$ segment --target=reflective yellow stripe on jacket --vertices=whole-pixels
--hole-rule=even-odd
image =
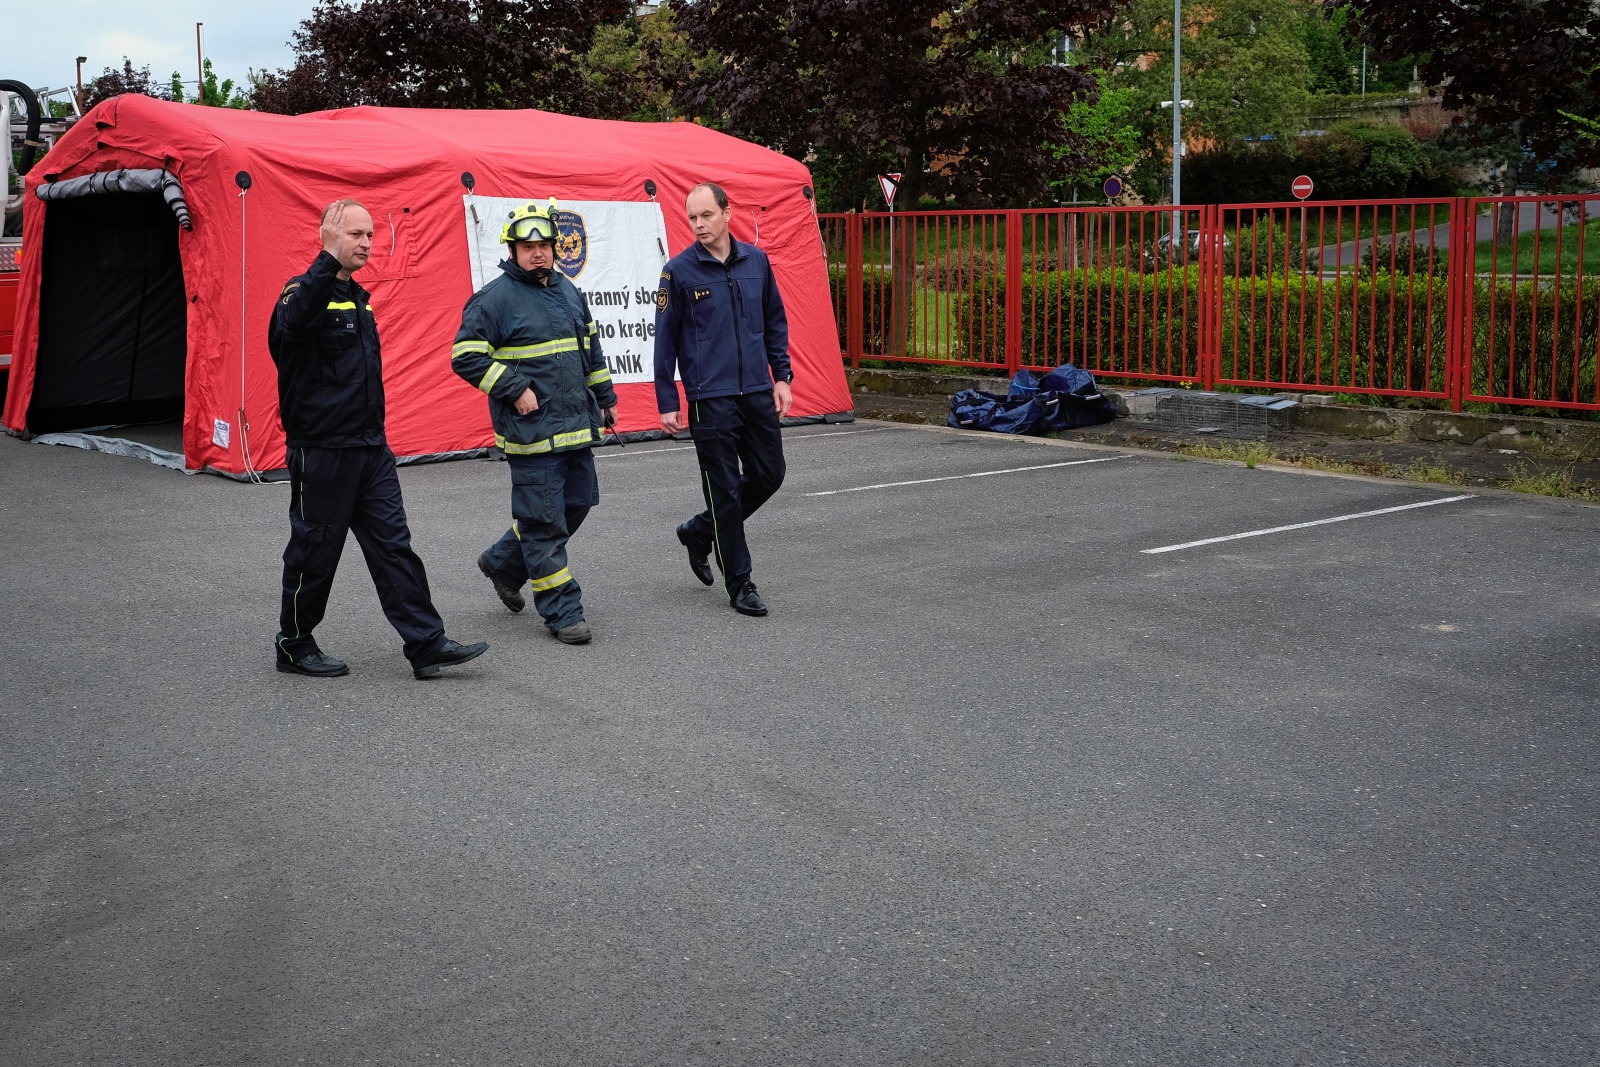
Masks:
[[[492,349],[489,353],[492,358],[500,360],[512,360],[534,358],[569,351],[579,351],[579,341],[575,336],[526,346],[514,346]]]
[[[496,363],[490,367],[478,384],[478,388],[486,394],[490,394],[493,386],[503,374],[506,368],[504,363]]]
[[[547,453],[554,449],[592,443],[599,439],[590,429],[563,433],[528,444],[521,443],[507,440],[503,435],[496,433],[495,438],[496,446],[509,455],[527,455]]]
[[[603,382],[607,382],[611,380],[611,374],[607,368],[602,368],[589,374],[586,379],[588,385],[592,386]]]

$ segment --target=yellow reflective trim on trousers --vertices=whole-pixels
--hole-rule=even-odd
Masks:
[[[504,452],[509,455],[524,455],[545,453],[551,451],[553,446],[549,438],[530,444],[509,441],[497,432],[495,438],[496,445]]]
[[[492,358],[506,360],[534,358],[569,351],[579,351],[579,342],[575,336],[526,346],[511,346],[494,349],[490,352]]]
[[[513,535],[520,541],[520,533],[518,521],[514,519],[511,530]]]
[[[504,364],[497,363],[491,366],[480,382],[478,388],[486,394],[490,393],[492,388],[503,374],[506,368]]]
[[[330,302],[327,306],[327,310],[357,310],[357,306],[354,302],[348,301]]]
[[[452,348],[452,358],[472,353],[480,353],[487,354],[493,352],[493,346],[486,341],[480,340],[466,340],[454,344]]]
[[[587,385],[594,385],[611,380],[611,374],[607,368],[602,368],[586,376]]]
[[[590,429],[579,431],[568,432],[555,435],[553,439],[554,446],[558,448],[576,444],[592,443],[596,438]]]
[[[530,586],[534,592],[546,591],[560,586],[572,580],[572,577],[568,568],[564,567],[555,573],[545,577],[530,580]]]

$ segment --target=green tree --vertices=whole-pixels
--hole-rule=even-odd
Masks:
[[[582,74],[592,87],[598,102],[596,112],[604,117],[642,121],[666,121],[682,116],[673,103],[673,86],[715,74],[722,62],[715,54],[698,54],[677,27],[673,10],[665,5],[638,18],[631,15],[595,27],[593,43],[581,62]]]
[[[207,106],[247,109],[251,106],[249,95],[235,90],[235,81],[231,78],[219,81],[211,59],[205,58],[202,65],[202,81],[199,93],[186,97],[182,75],[177,70],[172,73],[170,84],[171,99],[177,102],[195,103]]]
[[[1312,93],[1351,94],[1359,88],[1358,73],[1352,74],[1360,61],[1360,50],[1348,33],[1348,10],[1339,8],[1325,14],[1314,9],[1303,19],[1302,38],[1308,61],[1308,88]]]
[[[1052,183],[1058,200],[1076,200],[1078,193],[1100,184],[1109,176],[1127,174],[1138,164],[1143,153],[1143,133],[1139,121],[1143,100],[1139,91],[1133,87],[1105,88],[1106,76],[1102,73],[1097,76],[1101,85],[1096,98],[1075,103],[1066,112],[1065,123],[1087,162],[1076,167],[1072,173]]]
[[[1192,151],[1212,149],[1251,138],[1283,138],[1297,134],[1305,125],[1311,93],[1310,60],[1306,46],[1307,22],[1321,16],[1313,0],[1215,0],[1204,7],[1190,7],[1184,14],[1182,97],[1194,102],[1184,113],[1185,139]],[[1135,185],[1147,199],[1157,199],[1169,156],[1171,112],[1158,106],[1172,96],[1173,4],[1168,0],[1133,0],[1117,19],[1089,35],[1081,48],[1085,64],[1098,64],[1109,72],[1105,88],[1132,90],[1136,103],[1130,110],[1130,124],[1138,126],[1145,152],[1134,172]]]

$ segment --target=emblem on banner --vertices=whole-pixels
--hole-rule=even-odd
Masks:
[[[559,210],[555,214],[557,233],[555,244],[556,259],[561,272],[569,278],[577,278],[585,268],[587,260],[587,237],[583,217],[574,211]]]

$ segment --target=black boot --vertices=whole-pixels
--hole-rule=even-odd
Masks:
[[[698,580],[703,584],[709,586],[714,585],[714,577],[709,558],[709,549],[702,547],[691,540],[686,531],[685,526],[678,526],[676,532],[678,540],[687,550],[691,569]]]
[[[508,585],[487,563],[486,554],[479,557],[478,564],[481,572],[490,580],[494,590],[505,606],[513,612],[522,612],[526,603],[520,588]]]
[[[413,663],[414,675],[417,679],[429,679],[438,676],[441,667],[465,663],[478,657],[489,647],[487,642],[479,642],[469,645],[463,645],[447,638],[442,646],[430,655],[421,658]]]

